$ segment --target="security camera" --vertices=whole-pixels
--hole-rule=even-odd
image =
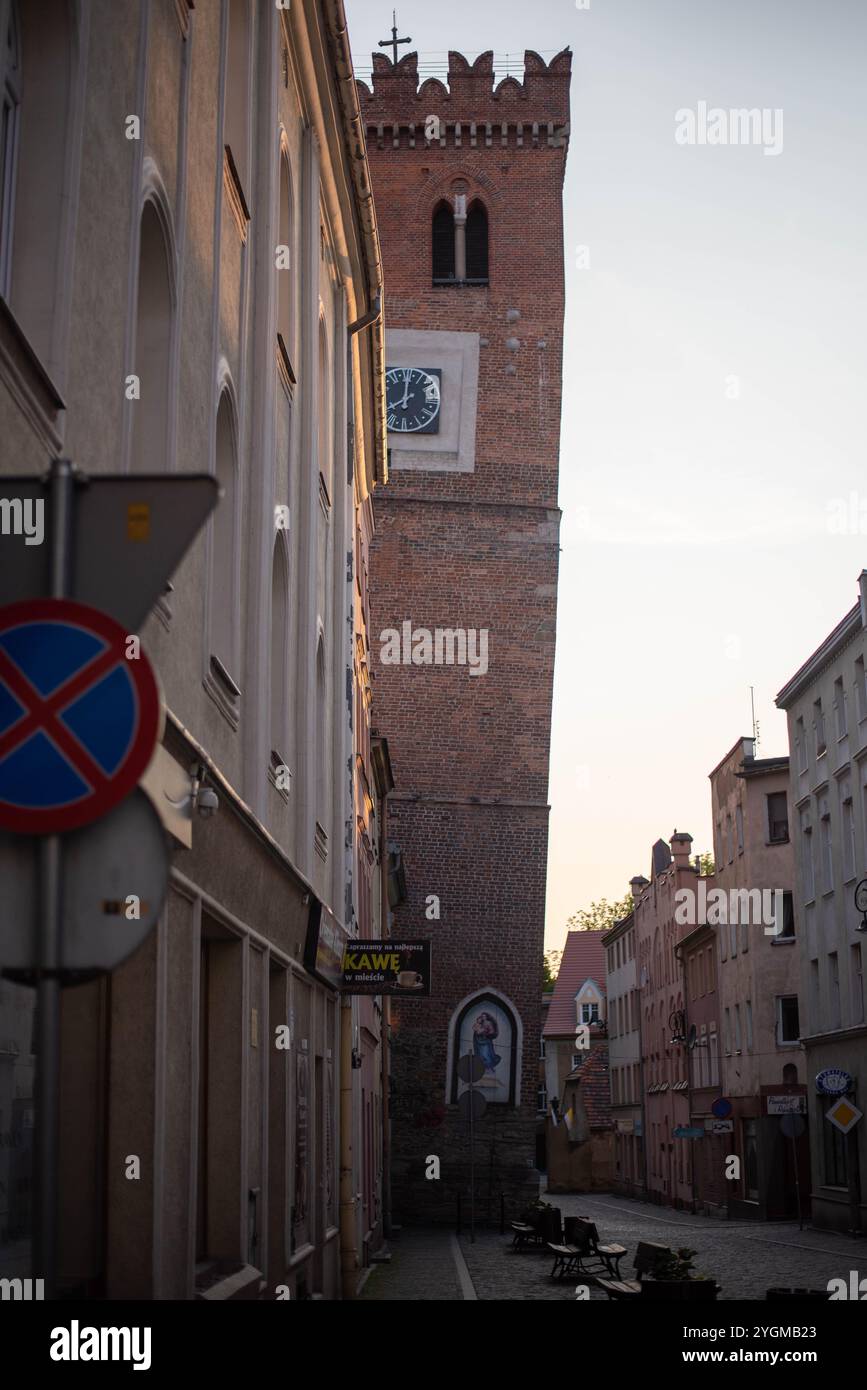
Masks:
[[[210,787],[204,787],[199,790],[196,802],[197,809],[200,815],[207,818],[213,815],[217,810],[219,806],[219,800],[215,791]]]

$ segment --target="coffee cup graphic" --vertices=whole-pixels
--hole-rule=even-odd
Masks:
[[[405,971],[398,972],[397,981],[399,988],[410,989],[421,988],[424,982],[422,975],[415,971]]]

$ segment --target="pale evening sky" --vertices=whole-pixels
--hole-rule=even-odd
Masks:
[[[864,444],[867,361],[867,202],[863,166],[867,129],[863,76],[867,59],[867,5],[858,0],[591,0],[588,10],[566,0],[439,0],[435,7],[414,2],[398,8],[398,27],[429,66],[456,48],[471,59],[490,47],[519,65],[525,47],[549,57],[567,45],[573,49],[572,126],[565,191],[566,311],[560,498],[563,513],[550,795],[551,806],[546,945],[562,946],[568,914],[599,897],[621,897],[634,873],[649,873],[651,843],[677,827],[694,835],[694,852],[712,848],[708,773],[750,724],[750,685],[754,685],[763,756],[787,751],[785,718],[772,703],[776,692],[857,599],[857,575],[867,563],[867,473]],[[708,107],[782,109],[782,150],[766,156],[760,146],[679,145],[675,139],[675,111]],[[368,76],[371,52],[391,29],[391,8],[368,0],[346,0],[357,74]],[[578,247],[588,248],[589,268],[579,268]]]

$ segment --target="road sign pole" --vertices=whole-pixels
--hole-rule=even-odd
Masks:
[[[36,1126],[34,1149],[34,1217],[32,1277],[44,1280],[45,1297],[56,1298],[60,1063],[60,951],[63,880],[62,841],[57,833],[39,840],[39,891],[37,1015],[37,1060],[35,1098]],[[70,566],[74,480],[69,460],[52,460],[49,488],[50,549],[49,597],[64,598],[68,592]]]

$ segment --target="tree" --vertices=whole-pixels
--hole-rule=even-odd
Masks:
[[[543,954],[543,993],[553,992],[562,957],[563,951],[551,949]]]
[[[707,852],[698,856],[699,860],[701,876],[705,877],[715,875],[715,865],[712,852]]]
[[[620,920],[627,916],[633,910],[633,897],[627,893],[621,900],[610,902],[606,899],[591,902],[589,908],[579,910],[571,915],[567,922],[567,929],[580,931],[609,930]]]

